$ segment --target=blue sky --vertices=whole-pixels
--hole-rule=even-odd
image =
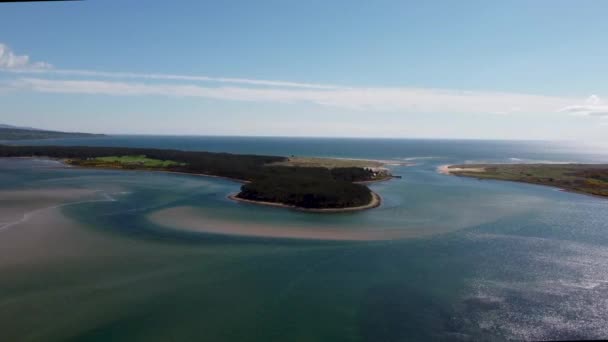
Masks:
[[[114,133],[240,135],[489,138],[508,139],[571,139],[608,142],[608,81],[607,2],[603,1],[261,1],[173,1],[89,0],[85,2],[0,4],[0,122],[54,129]]]

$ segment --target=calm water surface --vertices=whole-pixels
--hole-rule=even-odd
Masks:
[[[437,174],[438,165],[471,162],[608,162],[608,151],[555,143],[430,140],[386,140],[119,136],[104,138],[26,142],[39,144],[154,147],[259,154],[349,157],[415,162],[414,166],[392,166],[392,172],[404,178],[371,186],[384,198],[382,207],[364,212],[322,215],[233,203],[225,195],[239,190],[239,184],[212,178],[144,172],[129,172],[65,168],[49,160],[0,160],[0,193],[62,189],[90,191],[88,197],[63,206],[36,212],[21,223],[11,224],[34,209],[0,200],[0,208],[14,206],[18,217],[0,209],[0,270],[0,340],[79,340],[338,341],[358,341],[555,339],[608,338],[608,200],[558,191],[548,187],[493,181],[481,181]],[[402,240],[351,242],[235,237],[182,231],[153,223],[149,216],[165,209],[190,206],[213,221],[286,227],[325,228],[379,232],[398,229],[412,234]]]

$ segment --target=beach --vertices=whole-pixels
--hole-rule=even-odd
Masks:
[[[454,165],[442,165],[437,168],[437,172],[443,174],[449,175],[455,172],[484,172],[486,168],[474,167],[469,167],[471,168],[463,167],[451,167]]]

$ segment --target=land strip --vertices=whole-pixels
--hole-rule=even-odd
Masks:
[[[12,146],[0,145],[0,157],[45,157],[59,159],[70,165],[82,167],[134,170],[159,171],[213,176],[233,179],[244,183],[235,198],[242,200],[280,204],[288,207],[320,212],[350,211],[368,209],[378,206],[380,201],[366,185],[357,183],[386,180],[392,177],[386,169],[378,170],[379,162],[338,160],[315,158],[308,159],[309,165],[303,160],[299,160],[297,165],[291,166],[281,165],[282,162],[289,162],[289,158],[277,156],[241,155],[236,154],[121,147],[94,147],[78,146],[74,147],[52,146]]]
[[[472,177],[480,179],[487,179],[511,181],[558,187],[567,191],[604,197],[608,197],[608,164],[467,164],[463,165],[444,165],[437,170],[441,173],[467,177]]]

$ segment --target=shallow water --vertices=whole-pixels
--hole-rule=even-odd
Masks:
[[[74,169],[43,160],[0,160],[0,226],[23,219],[25,214],[32,213],[27,219],[0,231],[0,340],[144,340],[277,341],[296,340],[361,341],[602,338],[608,335],[608,200],[564,192],[548,187],[461,178],[438,174],[435,169],[442,164],[469,162],[535,160],[608,162],[608,154],[572,146],[544,143],[461,141],[243,138],[112,137],[103,139],[52,141],[57,144],[148,146],[265,154],[334,156],[415,161],[416,166],[392,166],[393,172],[404,178],[371,185],[385,200],[380,208],[361,212],[323,215],[232,202],[225,196],[238,190],[239,184],[220,179],[171,174]],[[180,207],[192,208],[197,222],[205,218],[203,226],[264,227],[310,231],[362,232],[376,235],[396,231],[403,234],[373,241],[328,241],[208,234],[183,225],[190,218],[182,212],[174,218],[182,225],[157,224],[150,217]],[[18,192],[32,197],[15,201]]]

